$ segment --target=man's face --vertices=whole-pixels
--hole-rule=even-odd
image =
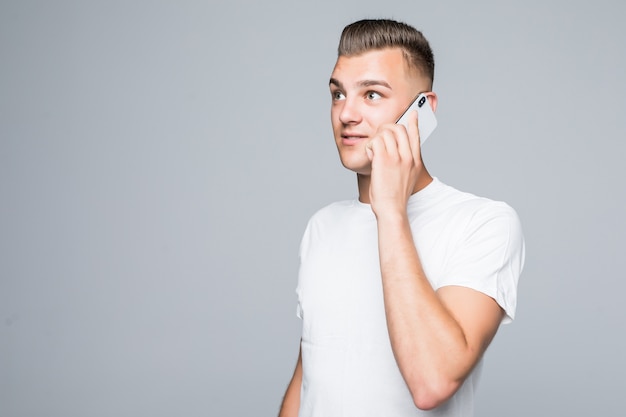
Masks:
[[[381,124],[394,123],[419,92],[428,91],[428,81],[409,69],[399,48],[374,50],[357,56],[339,56],[330,79],[330,89],[332,98],[331,119],[335,139],[342,164],[347,168],[362,175],[370,175],[371,164],[365,150],[365,145],[374,135]]]

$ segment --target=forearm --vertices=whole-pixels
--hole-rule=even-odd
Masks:
[[[279,417],[297,417],[299,412],[300,402],[300,393],[302,381],[302,369],[301,352],[300,352],[295,370],[287,389],[280,408]]]
[[[406,213],[378,216],[379,247],[386,316],[392,348],[400,370],[412,393],[416,403],[421,408],[430,408],[452,395],[471,370],[480,353],[473,351],[467,341],[462,328],[435,292],[426,277],[416,250]]]

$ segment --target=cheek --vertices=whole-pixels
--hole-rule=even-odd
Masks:
[[[383,117],[380,117],[380,114],[373,113],[364,117],[364,119],[372,131],[372,133],[375,133],[378,129],[379,126],[385,123],[386,123],[390,122]]]
[[[334,131],[341,128],[342,124],[340,120],[339,119],[339,110],[338,106],[334,106],[331,108],[330,117],[333,130]]]
[[[403,109],[388,109],[385,111],[373,112],[369,118],[370,126],[376,131],[381,125],[386,124],[394,124],[401,114]]]

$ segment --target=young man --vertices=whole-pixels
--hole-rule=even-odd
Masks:
[[[502,322],[514,318],[517,282],[524,261],[524,244],[518,216],[508,205],[454,190],[429,174],[421,158],[417,113],[411,114],[408,128],[394,123],[418,93],[426,93],[433,110],[437,108],[437,96],[432,90],[434,62],[430,47],[421,33],[406,24],[388,20],[363,20],[347,26],[342,33],[337,61],[330,79],[332,128],[342,164],[357,174],[359,200],[342,201],[323,208],[310,219],[301,244],[301,264],[297,292],[299,301],[298,312],[303,321],[300,355],[279,416],[363,417],[372,416],[473,416],[473,400],[482,356]]]

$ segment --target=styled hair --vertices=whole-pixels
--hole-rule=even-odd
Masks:
[[[434,55],[427,40],[420,31],[405,23],[387,19],[364,19],[347,25],[342,32],[338,48],[338,56],[353,56],[374,50],[379,50],[389,48],[400,48],[409,67],[418,71],[430,80],[431,86],[434,79]]]

